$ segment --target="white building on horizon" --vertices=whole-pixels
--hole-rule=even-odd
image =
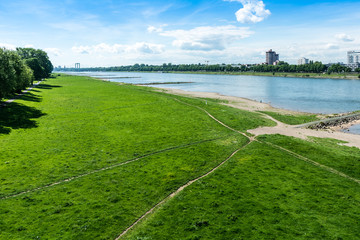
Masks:
[[[351,68],[353,69],[351,70],[355,70],[355,69],[360,67],[360,51],[348,51],[347,54],[347,58],[348,62],[347,66]]]
[[[304,57],[303,57],[299,59],[298,60],[298,65],[309,64],[309,59],[308,59]]]

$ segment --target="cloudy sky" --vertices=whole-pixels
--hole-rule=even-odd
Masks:
[[[74,66],[74,62],[80,62],[82,67],[91,66],[114,66],[138,63],[152,64],[173,63],[204,63],[208,60],[210,64],[221,63],[260,63],[265,61],[265,52],[271,48],[280,54],[280,59],[295,64],[298,58],[304,57],[325,62],[346,62],[346,50],[360,50],[360,1],[298,0],[287,1],[283,0],[201,0],[197,1],[183,0],[156,0],[152,1],[136,0],[28,0],[0,0],[0,45],[7,48],[24,47],[31,47],[43,49],[48,52],[51,60],[55,66]]]

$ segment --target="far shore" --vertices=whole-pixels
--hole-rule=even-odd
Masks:
[[[221,75],[230,75],[253,76],[257,76],[276,77],[299,78],[305,78],[326,79],[341,79],[356,80],[356,79],[360,80],[360,73],[333,73],[329,74],[325,73],[303,73],[281,72],[214,72],[194,71],[167,71],[161,73],[194,74],[198,74]]]
[[[325,73],[309,73],[303,72],[305,73],[282,72],[216,72],[194,71],[160,71],[162,72],[156,71],[132,71],[130,72],[147,73],[161,73],[184,74],[192,74],[215,75],[228,75],[251,76],[256,76],[275,77],[298,78],[303,78],[326,79],[339,79],[356,80],[360,80],[360,73],[352,72],[354,73],[333,73],[329,74]],[[129,72],[127,71],[112,71],[115,72]]]

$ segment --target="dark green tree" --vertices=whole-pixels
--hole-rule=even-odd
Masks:
[[[24,59],[26,64],[33,70],[35,79],[40,79],[49,77],[51,73],[53,70],[53,66],[46,52],[42,50],[38,49],[30,48],[16,48],[17,52],[20,56],[23,60]]]
[[[33,79],[33,75],[32,71],[24,62],[17,53],[17,52],[1,48],[0,47],[0,100],[5,97],[6,97],[10,94],[17,92],[21,92],[21,90],[26,89],[31,84]]]
[[[14,92],[16,83],[15,80],[15,70],[12,65],[10,59],[10,55],[9,50],[3,49],[5,48],[0,48],[0,99],[4,98],[5,97],[11,93]]]

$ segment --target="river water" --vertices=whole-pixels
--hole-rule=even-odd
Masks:
[[[360,124],[355,124],[357,125],[352,125],[352,126],[345,130],[344,131],[344,132],[348,132],[354,134],[360,135]]]
[[[216,92],[224,95],[247,98],[268,103],[275,107],[305,112],[316,113],[342,113],[360,110],[360,80],[326,79],[298,78],[271,77],[253,76],[229,75],[184,74],[160,73],[125,72],[84,72],[80,73],[73,73],[101,78],[116,82],[135,83],[187,82],[193,83],[149,85],[156,87],[174,88],[189,91]]]

